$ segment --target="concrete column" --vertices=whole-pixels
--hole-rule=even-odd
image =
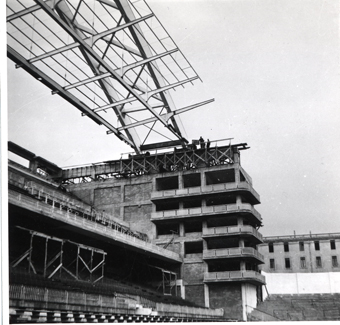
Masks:
[[[156,191],[157,190],[156,185],[156,178],[152,178],[152,191]]]
[[[204,291],[205,307],[208,308],[209,308],[210,304],[209,289],[209,288],[207,284],[204,284]]]
[[[244,239],[242,238],[240,238],[239,241],[239,247],[243,248],[244,247],[245,247],[244,243]]]
[[[241,261],[240,264],[240,269],[241,271],[245,271],[246,269],[246,262],[245,261]]]
[[[242,199],[240,195],[237,195],[236,198],[236,202],[237,206],[241,206],[242,202]]]
[[[235,148],[234,150],[233,159],[234,159],[234,163],[240,163],[240,154],[239,150]]]
[[[207,241],[205,240],[203,240],[203,251],[208,249]]]
[[[237,225],[240,226],[238,227],[243,226],[243,217],[239,216],[237,218]]]
[[[240,182],[240,172],[239,168],[235,168],[234,170],[235,174],[235,181],[238,185]]]
[[[206,176],[204,171],[202,171],[201,174],[201,187],[206,185]]]
[[[246,284],[244,283],[242,283],[241,286],[242,305],[242,319],[243,321],[247,321],[247,315],[246,311],[247,297]]]
[[[184,187],[183,174],[178,174],[178,185],[179,189],[183,189]]]
[[[185,242],[180,242],[180,255],[183,257],[185,257]],[[181,274],[185,273],[184,272],[184,263],[182,263],[181,268]]]
[[[185,223],[181,222],[179,224],[179,235],[180,237],[184,237],[185,235],[185,231],[184,224]]]

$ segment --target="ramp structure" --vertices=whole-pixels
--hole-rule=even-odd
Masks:
[[[167,146],[184,145],[188,142],[183,135],[184,130],[178,115],[182,113],[213,101],[209,100],[177,109],[169,91],[199,79],[198,75],[144,1],[120,0],[8,0],[7,5],[8,55],[19,67],[24,69],[51,89],[53,94],[58,94],[80,110],[83,116],[90,118],[95,122],[106,127],[108,134],[114,134],[133,148],[137,154],[144,150]]]

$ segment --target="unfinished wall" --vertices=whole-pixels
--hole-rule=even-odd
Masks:
[[[94,205],[97,211],[104,211],[109,214],[115,217],[120,218],[120,209],[119,205],[121,201],[121,186],[114,186],[116,187],[100,188],[94,189]]]
[[[209,286],[210,308],[224,308],[224,317],[235,320],[242,320],[243,318],[242,298],[241,283],[210,283]]]
[[[186,285],[185,288],[185,299],[193,302],[198,305],[203,307],[205,306],[204,291],[204,285],[202,284],[198,284],[196,285]]]
[[[130,229],[144,233],[148,235],[149,239],[154,239],[156,231],[154,224],[150,222],[150,218],[152,207],[151,203],[147,205],[133,205],[124,207],[124,214],[123,219],[130,224]]]

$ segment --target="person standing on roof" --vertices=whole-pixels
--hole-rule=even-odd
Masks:
[[[203,138],[202,137],[201,135],[199,139],[200,147],[202,149],[206,148],[205,147],[205,143]]]

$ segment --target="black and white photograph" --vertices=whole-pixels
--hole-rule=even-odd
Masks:
[[[1,94],[2,240],[2,322],[11,324],[40,323],[262,322],[340,322],[340,59],[340,1],[333,0],[7,0],[3,3],[1,32],[2,44]]]

